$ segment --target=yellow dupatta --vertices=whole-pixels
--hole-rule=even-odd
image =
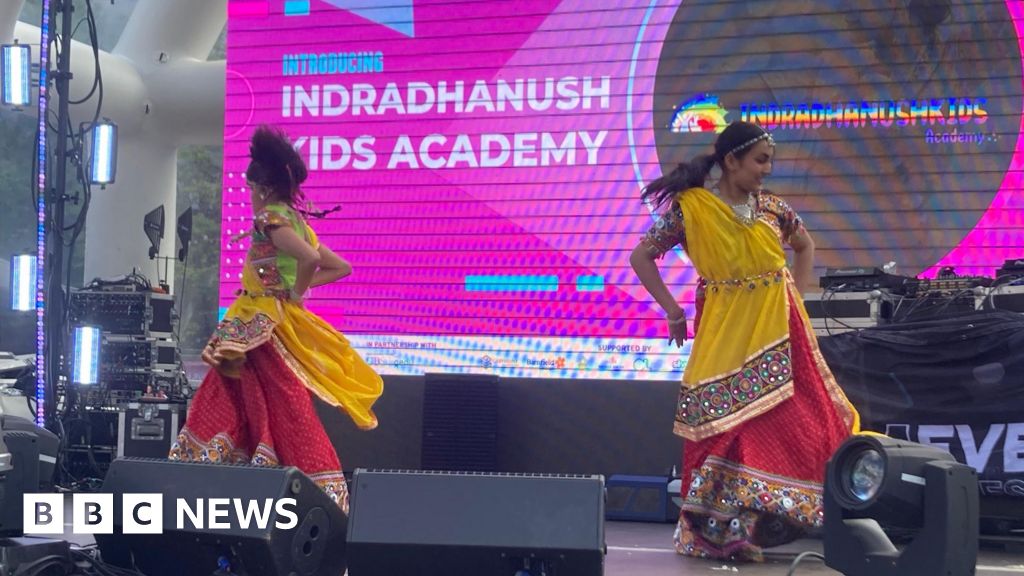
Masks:
[[[236,377],[247,352],[270,341],[291,370],[311,392],[328,404],[343,409],[360,429],[374,429],[379,423],[371,407],[383,393],[383,379],[363,360],[345,337],[326,322],[306,309],[302,304],[289,301],[266,289],[265,282],[258,270],[262,265],[247,259],[242,275],[242,292],[227,310],[210,342],[226,359],[220,371],[229,377]],[[300,236],[304,234],[313,248],[319,248],[319,240],[311,227],[297,219],[283,219],[274,223],[292,227]],[[292,287],[286,278],[279,288],[287,290]]]
[[[699,329],[692,346],[691,355],[684,374],[674,431],[689,440],[700,440],[725,431],[769,410],[793,395],[793,377],[789,336],[789,292],[792,282],[777,229],[766,219],[772,216],[759,211],[752,222],[742,222],[727,204],[706,189],[695,188],[680,193],[676,199],[682,211],[686,232],[686,250],[694,266],[708,285]]]

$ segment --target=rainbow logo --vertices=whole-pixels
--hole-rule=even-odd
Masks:
[[[720,105],[717,95],[702,94],[680,104],[673,115],[670,124],[670,130],[674,133],[713,132],[719,133],[723,131],[728,124],[726,117],[729,112]]]

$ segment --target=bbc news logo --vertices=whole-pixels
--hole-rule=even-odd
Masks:
[[[177,497],[173,511],[164,510],[164,495],[156,493],[121,494],[120,534],[162,534],[165,527],[165,513],[174,513],[176,530],[195,529],[220,530],[245,529],[266,529],[273,518],[275,529],[294,529],[298,523],[295,498],[267,499],[214,498],[185,499]],[[72,532],[76,534],[114,534],[115,509],[114,494],[88,493],[72,495],[71,518]],[[24,494],[23,528],[25,534],[42,535],[63,534],[65,530],[65,507],[63,494]]]

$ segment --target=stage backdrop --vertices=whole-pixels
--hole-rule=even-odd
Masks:
[[[929,274],[948,264],[962,274],[990,273],[1007,258],[1024,255],[1024,197],[1021,193],[1022,62],[1020,40],[1024,9],[1020,2],[917,0],[602,1],[348,0],[229,0],[221,304],[227,306],[238,287],[247,241],[233,239],[251,227],[251,208],[244,178],[250,133],[260,123],[278,124],[292,137],[311,170],[304,192],[318,209],[341,208],[313,224],[323,241],[354,263],[353,277],[313,291],[309,306],[348,336],[381,373],[474,372],[540,378],[679,379],[689,352],[667,347],[665,319],[629,269],[628,255],[657,215],[637,199],[642,186],[682,160],[706,151],[726,122],[742,118],[772,130],[778,143],[771,186],[801,213],[817,239],[817,266],[896,264],[904,275]],[[678,249],[661,261],[671,288],[692,314],[694,271]]]

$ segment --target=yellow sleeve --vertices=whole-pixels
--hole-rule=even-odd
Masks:
[[[310,244],[314,249],[318,249],[320,245],[318,238],[314,230],[308,224],[304,224],[306,230],[307,238]]]

